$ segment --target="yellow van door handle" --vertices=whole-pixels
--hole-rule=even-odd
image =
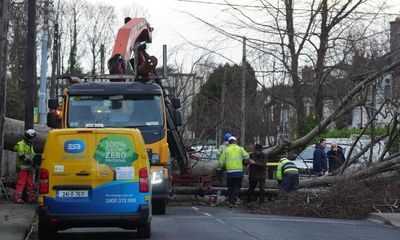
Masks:
[[[75,174],[78,176],[90,176],[90,173],[85,171],[82,171]]]

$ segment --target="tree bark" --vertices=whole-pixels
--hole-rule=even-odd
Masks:
[[[26,61],[25,84],[26,88],[25,99],[25,130],[33,128],[34,119],[33,118],[33,112],[35,99],[34,94],[37,78],[35,63],[36,63],[36,0],[28,0],[28,27],[27,40]]]
[[[359,181],[359,180],[371,178],[376,177],[380,174],[391,171],[400,171],[400,156],[399,156],[392,159],[374,164],[369,167],[359,170],[355,172],[350,175],[324,176],[326,177],[313,178],[305,179],[300,181],[300,188],[308,187],[312,187],[325,186],[335,183],[336,181],[348,178],[350,180],[355,180]]]
[[[9,22],[9,0],[0,0],[0,8],[1,6],[0,13],[0,178],[1,176],[1,171],[2,151],[4,143],[4,124],[6,108],[6,99],[7,73],[7,69],[8,43],[7,38]]]
[[[9,118],[5,118],[4,127],[4,149],[11,150],[12,150],[15,144],[22,139],[24,131],[24,122],[22,121]],[[42,125],[36,125],[35,123],[34,128],[37,132],[38,136],[35,138],[34,143],[35,152],[40,153],[42,153],[44,148],[45,142],[47,138],[48,133],[51,129],[47,127]]]
[[[324,92],[323,94],[324,77],[325,59],[328,45],[329,37],[329,33],[330,29],[327,25],[328,19],[328,5],[327,0],[322,0],[321,17],[321,32],[319,38],[319,47],[317,51],[317,62],[315,68],[316,95],[315,100],[315,115],[318,120],[323,120],[323,112]]]

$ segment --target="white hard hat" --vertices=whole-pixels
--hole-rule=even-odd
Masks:
[[[36,137],[37,135],[35,130],[33,129],[29,129],[25,131],[24,136],[26,138],[30,140]]]
[[[232,136],[227,140],[230,141],[232,140],[237,141],[236,137]]]

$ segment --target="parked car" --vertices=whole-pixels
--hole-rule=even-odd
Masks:
[[[218,151],[218,149],[212,149],[208,150],[205,150],[200,152],[200,157],[202,161],[218,161],[218,155],[217,157]]]
[[[192,171],[193,175],[197,176],[202,175],[206,175],[210,172],[214,175],[215,175],[215,171],[218,166],[218,159],[217,154],[218,150],[216,149],[211,149],[209,150],[205,150],[201,151],[198,153],[199,157],[194,161],[191,163]]]
[[[297,157],[294,162],[299,169],[300,175],[304,177],[314,175],[313,170],[313,155],[315,148],[315,143],[306,147]],[[353,143],[353,138],[327,138],[327,147],[325,148],[325,152],[328,152],[331,148],[332,143],[337,143],[341,147],[345,157],[347,157],[349,151]],[[359,168],[363,167],[369,159],[370,152],[368,151],[362,155],[349,171],[354,171]],[[358,154],[364,146],[371,141],[367,138],[362,138],[357,144],[353,150],[350,157],[352,157]],[[373,159],[377,159],[383,151],[384,147],[384,142],[382,141],[375,144],[373,154]],[[329,168],[328,171],[329,174]]]

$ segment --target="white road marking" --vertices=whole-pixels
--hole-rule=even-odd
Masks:
[[[350,222],[342,221],[330,220],[326,220],[306,219],[301,219],[281,218],[266,218],[248,217],[226,217],[226,218],[238,220],[246,220],[265,221],[270,221],[293,222],[301,222],[320,223],[327,223],[338,224],[357,225],[361,225],[364,223]]]
[[[194,211],[199,211],[200,209],[196,207],[192,207],[192,209],[196,210]]]
[[[207,216],[212,217],[212,215],[206,212],[202,212],[203,214]]]
[[[226,224],[226,222],[225,222],[221,219],[217,218],[216,220],[221,223],[224,224]]]

